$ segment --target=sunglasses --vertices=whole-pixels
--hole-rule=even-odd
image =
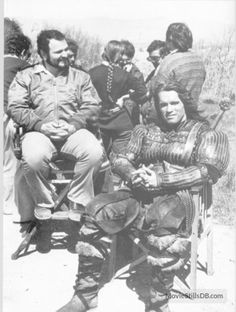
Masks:
[[[147,60],[151,62],[159,61],[161,58],[160,56],[150,56],[146,58],[148,59]]]

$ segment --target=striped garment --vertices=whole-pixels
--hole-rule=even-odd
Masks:
[[[201,110],[198,103],[199,98],[206,75],[205,67],[201,58],[195,52],[191,51],[186,52],[180,52],[172,53],[166,56],[161,64],[158,72],[156,76],[152,78],[151,85],[151,91],[153,95],[153,93],[158,84],[162,83],[171,82],[176,82],[188,91],[189,91],[193,99],[193,106],[191,110],[199,114]]]

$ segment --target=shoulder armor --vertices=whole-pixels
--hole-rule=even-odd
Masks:
[[[229,145],[228,138],[224,132],[212,130],[207,131],[203,132],[200,140],[196,155],[196,162],[211,167],[218,177],[222,176],[228,165],[229,161]]]

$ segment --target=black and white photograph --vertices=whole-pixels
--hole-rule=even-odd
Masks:
[[[4,0],[3,7],[3,117],[2,121],[3,141],[2,244],[2,312],[189,312],[235,312],[235,219],[236,203],[235,180],[236,150],[235,113],[236,58],[235,0]]]

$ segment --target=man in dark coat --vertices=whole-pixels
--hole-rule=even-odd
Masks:
[[[4,161],[3,165],[4,175],[4,214],[10,214],[17,209],[14,208],[15,204],[14,195],[14,178],[16,170],[17,161],[13,152],[13,141],[14,129],[12,121],[6,113],[8,102],[8,91],[11,84],[17,72],[28,66],[30,64],[27,61],[30,55],[31,44],[30,39],[23,34],[18,26],[16,22],[10,20],[7,17],[4,21],[4,39],[5,43],[4,50]]]

